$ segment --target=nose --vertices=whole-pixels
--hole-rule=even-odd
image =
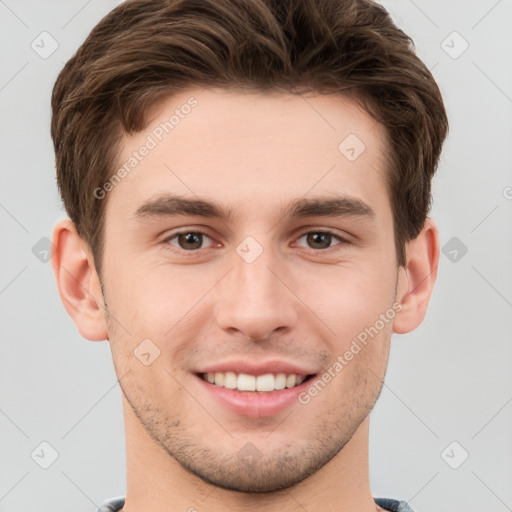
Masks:
[[[217,324],[224,330],[241,332],[253,341],[261,341],[265,340],[278,330],[282,333],[290,330],[296,323],[298,318],[300,303],[289,284],[289,273],[284,265],[278,261],[278,257],[269,249],[265,249],[256,260],[250,263],[235,253],[232,259],[233,268],[219,284],[215,312]]]

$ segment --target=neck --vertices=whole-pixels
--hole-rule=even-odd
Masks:
[[[292,512],[300,508],[309,512],[375,512],[377,508],[370,491],[368,461],[369,416],[363,421],[350,440],[332,460],[311,476],[293,487],[269,493],[246,493],[222,489],[202,480],[182,467],[148,435],[123,396],[123,405],[126,433],[127,488],[125,505],[121,512],[134,512],[147,509],[153,512],[226,512],[259,511],[274,512]]]

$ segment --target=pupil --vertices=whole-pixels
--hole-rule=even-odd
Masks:
[[[308,235],[308,243],[312,244],[314,246],[318,244],[318,242],[321,246],[323,241],[325,246],[325,242],[327,242],[326,247],[320,247],[323,248],[328,248],[330,244],[331,239],[331,235],[327,233],[312,233]]]
[[[185,249],[196,249],[200,247],[202,240],[202,233],[192,233],[191,232],[180,235],[180,246]],[[308,234],[308,243],[317,248],[320,244],[321,248],[328,248],[330,244],[331,240],[331,235],[327,233],[322,233],[318,232]],[[185,245],[189,244],[189,247],[183,247],[182,240]],[[192,247],[190,247],[191,243]]]
[[[180,246],[185,249],[193,249],[198,248],[201,246],[202,236],[200,233],[188,233],[180,235]],[[187,246],[183,247],[183,246],[182,242],[184,238],[184,244],[192,244],[193,246],[194,247]]]

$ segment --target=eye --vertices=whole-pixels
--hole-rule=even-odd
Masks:
[[[306,238],[306,242],[310,248],[323,250],[331,248],[331,242],[335,239],[339,241],[340,243],[334,245],[348,244],[349,242],[343,238],[329,231],[312,231],[303,234],[299,239]]]
[[[210,237],[204,233],[200,231],[181,231],[183,232],[176,233],[164,240],[164,242],[168,243],[179,249],[187,251],[194,251],[201,248],[202,245],[205,238],[211,241],[213,240]]]
[[[171,245],[178,250],[190,252],[195,252],[203,248],[203,244],[206,239],[210,241],[210,248],[214,245],[213,240],[205,233],[201,231],[191,231],[183,231],[175,233],[164,240],[164,243]],[[342,237],[330,231],[317,230],[308,232],[300,236],[298,240],[305,238],[307,246],[311,249],[326,250],[334,246],[347,244],[351,243]],[[337,244],[332,244],[333,240],[338,240]]]

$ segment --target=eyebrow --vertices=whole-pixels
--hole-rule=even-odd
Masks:
[[[138,207],[133,216],[135,220],[141,221],[149,218],[165,216],[197,216],[218,219],[224,221],[233,221],[237,216],[233,208],[227,208],[206,200],[188,198],[170,194],[166,194],[151,198]],[[300,198],[294,200],[282,209],[280,218],[288,217],[293,218],[316,217],[330,217],[334,218],[347,217],[364,217],[373,220],[376,215],[374,210],[367,204],[361,200],[352,196],[328,197]]]

